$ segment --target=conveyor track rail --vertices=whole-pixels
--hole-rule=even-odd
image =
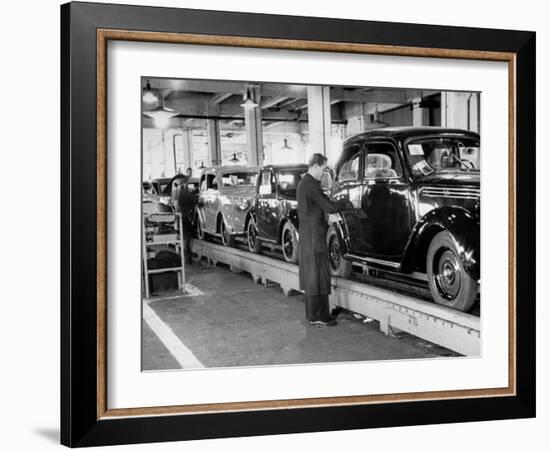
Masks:
[[[467,356],[480,356],[480,317],[468,314],[365,283],[337,278],[332,279],[333,288],[330,298],[331,308],[341,307],[353,312],[361,314],[379,321],[381,330],[388,335],[393,327]],[[256,283],[260,282],[266,286],[271,282],[279,284],[284,294],[288,296],[294,291],[300,291],[299,286],[298,266],[276,259],[234,248],[226,247],[209,242],[194,239],[192,245],[193,252],[201,258],[206,258],[211,265],[222,263],[228,265],[233,272],[248,272]]]

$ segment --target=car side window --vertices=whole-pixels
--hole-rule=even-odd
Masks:
[[[272,173],[270,170],[264,170],[261,174],[260,184],[259,189],[259,195],[267,195],[271,194],[275,192],[275,185]]]
[[[218,189],[218,185],[216,177],[214,174],[207,174],[206,179],[206,184],[207,189],[212,190],[216,190]]]
[[[366,147],[367,149],[364,156],[365,178],[369,179],[392,178],[397,178],[401,177],[403,173],[402,168],[396,149],[391,143],[385,142],[376,142],[374,143],[368,143]]]
[[[341,165],[338,172],[338,180],[340,181],[359,180],[360,160],[360,150],[358,146],[349,152],[353,155]]]

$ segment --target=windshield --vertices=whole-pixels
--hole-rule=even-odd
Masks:
[[[155,194],[160,195],[164,194],[170,180],[165,180],[167,181],[157,181],[152,183],[153,190]]]
[[[422,176],[434,173],[463,172],[480,171],[480,155],[479,140],[469,137],[438,137],[415,140],[411,140],[406,146],[406,152],[412,172],[414,176]]]
[[[278,179],[278,183],[281,191],[288,192],[296,191],[298,183],[299,183],[303,175],[307,170],[307,168],[302,168],[298,169],[288,169],[280,170],[277,175]]]
[[[230,187],[251,186],[255,185],[256,177],[258,175],[254,172],[232,172],[230,173],[226,173],[222,175],[222,181],[223,187]]]

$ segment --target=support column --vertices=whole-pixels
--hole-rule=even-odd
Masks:
[[[472,93],[470,97],[469,95],[468,102],[469,117],[468,124],[468,129],[480,133],[480,93]]]
[[[311,149],[312,153],[320,153],[324,155],[328,155],[331,131],[330,87],[326,86],[307,86],[308,111],[309,131]]]
[[[479,131],[479,93],[447,92],[441,92],[441,122],[443,127],[451,127]]]
[[[183,163],[182,172],[184,173],[188,167],[194,168],[194,161],[193,152],[192,137],[193,135],[192,130],[182,129],[182,141],[183,159]]]
[[[247,143],[247,162],[249,166],[262,166],[264,161],[263,146],[263,136],[261,110],[260,106],[244,108],[245,128]],[[251,95],[251,100],[260,105],[261,99],[260,86],[255,85],[253,86],[249,86],[249,95]]]
[[[425,126],[429,125],[429,109],[427,108],[421,107],[422,98],[419,97],[412,100],[412,118],[413,126]]]
[[[208,156],[210,161],[210,165],[213,166],[222,164],[222,160],[220,140],[220,134],[219,123],[217,119],[207,119],[208,148]]]

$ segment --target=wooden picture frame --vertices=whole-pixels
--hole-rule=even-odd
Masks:
[[[61,248],[61,442],[69,446],[85,446],[335,430],[422,424],[535,417],[535,178],[535,33],[531,32],[374,22],[86,3],[71,3],[61,6],[61,119],[61,196],[62,211]],[[121,410],[109,409],[107,403],[106,368],[106,279],[107,267],[106,176],[107,128],[106,105],[106,45],[109,40],[116,40],[332,52],[505,61],[509,68],[509,273],[509,383],[508,388],[350,397],[334,397],[212,404],[197,406],[181,405]]]

